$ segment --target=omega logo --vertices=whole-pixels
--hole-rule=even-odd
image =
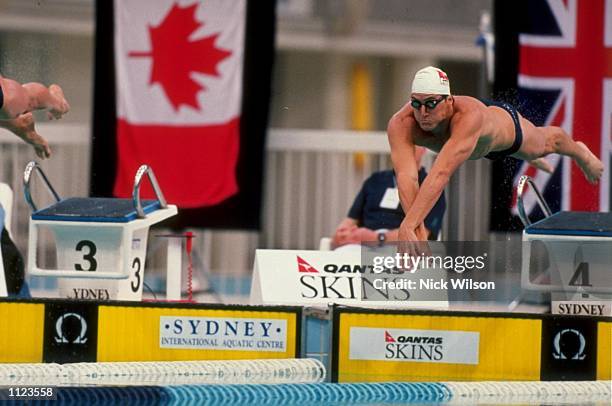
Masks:
[[[85,344],[87,341],[87,321],[79,314],[70,312],[72,313],[65,313],[57,319],[56,326],[56,332],[55,341],[58,343],[62,343]]]
[[[568,328],[560,331],[555,335],[553,342],[554,346],[553,357],[560,360],[570,359],[571,360],[583,360],[587,357],[584,353],[586,342],[585,337],[577,330]]]

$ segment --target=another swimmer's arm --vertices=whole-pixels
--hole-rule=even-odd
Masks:
[[[457,117],[454,120],[451,136],[440,151],[428,175],[423,182],[415,199],[405,218],[407,229],[416,229],[424,220],[435,204],[454,173],[461,164],[468,160],[475,148],[477,143],[482,122],[481,114],[474,113]]]
[[[33,146],[37,155],[42,159],[50,157],[51,151],[47,141],[36,132],[34,121],[32,113],[28,113],[17,116],[17,118],[8,120],[0,120],[0,128],[8,129],[27,143]]]
[[[401,205],[406,214],[416,198],[419,189],[418,180],[418,171],[415,153],[415,146],[405,122],[395,114],[390,121],[387,130],[388,138],[391,149],[391,158],[395,172]]]

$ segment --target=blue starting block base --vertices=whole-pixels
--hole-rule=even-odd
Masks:
[[[612,237],[612,213],[588,212],[569,212],[565,211],[556,213],[535,223],[530,225],[525,228],[525,233],[533,235],[585,236],[590,237]]]
[[[62,200],[46,208],[33,212],[31,216],[33,220],[63,221],[86,222],[95,222],[126,223],[137,219],[138,215],[132,199],[100,198],[87,198],[75,197]],[[159,200],[142,200],[142,207],[145,214],[149,214],[154,211],[162,208]]]

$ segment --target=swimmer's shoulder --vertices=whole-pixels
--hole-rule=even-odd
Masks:
[[[412,108],[408,109],[404,107],[394,114],[390,120],[387,129],[387,134],[390,140],[395,139],[404,142],[407,140],[412,143],[419,144],[418,140],[422,137],[421,132],[413,115]]]
[[[480,110],[487,107],[479,99],[469,96],[453,95],[455,109],[459,112],[467,112],[476,110]]]
[[[407,129],[413,127],[416,122],[413,115],[413,110],[408,102],[398,111],[393,115],[389,121],[388,128],[389,130],[394,129]]]
[[[472,120],[481,121],[486,113],[487,106],[479,100],[470,96],[453,96],[454,100],[454,112],[452,122],[467,120]]]

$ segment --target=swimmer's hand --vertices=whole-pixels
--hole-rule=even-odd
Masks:
[[[406,254],[416,257],[424,255],[427,256],[431,255],[431,251],[427,242],[427,230],[424,224],[422,223],[417,226],[415,226],[409,223],[405,219],[400,226],[398,233],[398,252],[401,254]]]
[[[6,128],[34,147],[37,156],[42,159],[49,158],[51,154],[51,150],[46,139],[45,139],[36,132],[34,118],[32,113],[28,112],[20,115],[14,119],[10,120],[2,121],[2,127]]]
[[[418,241],[427,241],[428,237],[428,231],[424,223],[420,223],[419,225],[414,225],[409,223],[405,220],[401,224],[398,231],[398,237],[399,241],[417,242]]]

